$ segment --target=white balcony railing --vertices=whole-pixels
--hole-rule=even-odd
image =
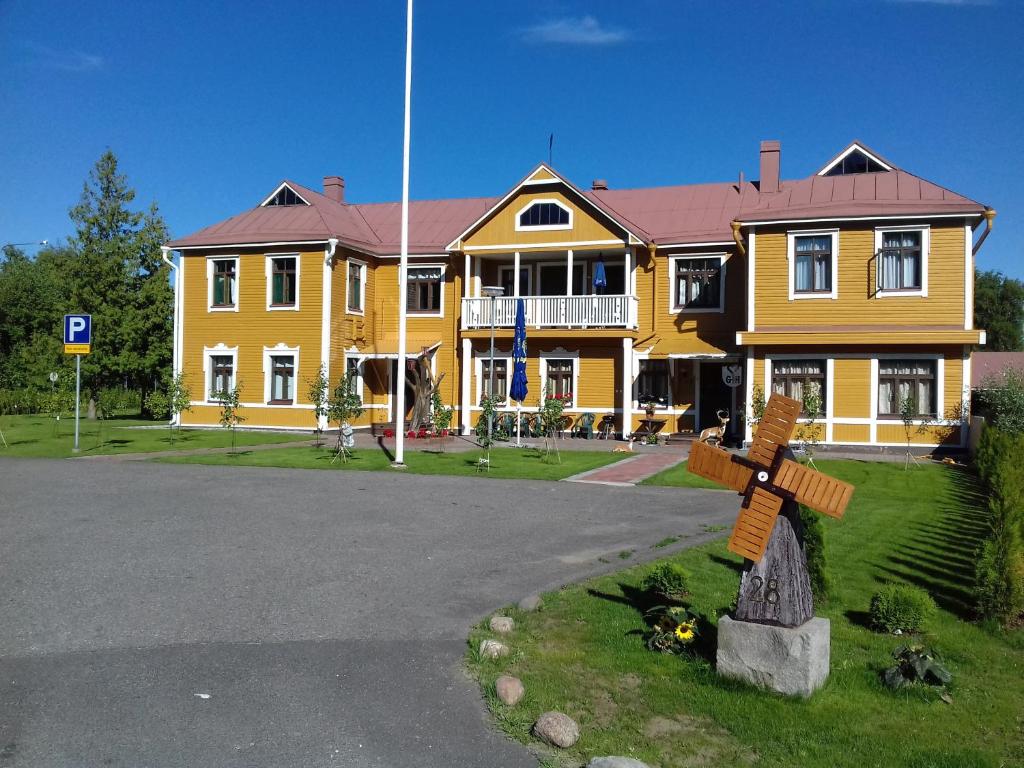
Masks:
[[[526,323],[529,328],[596,328],[605,327],[633,329],[637,327],[637,297],[630,295],[588,295],[584,296],[524,296]],[[462,299],[462,329],[491,328],[492,299],[485,297],[475,297]],[[515,327],[516,297],[501,297],[494,299],[494,325],[499,328]]]

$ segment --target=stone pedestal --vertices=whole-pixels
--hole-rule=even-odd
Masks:
[[[816,617],[799,626],[790,628],[740,621],[724,615],[718,625],[717,670],[719,674],[787,695],[806,698],[823,685],[829,674],[830,646],[830,624],[828,620]]]

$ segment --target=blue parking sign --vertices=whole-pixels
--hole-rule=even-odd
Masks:
[[[86,354],[90,353],[91,337],[91,315],[85,314],[66,314],[64,318],[64,338],[65,352],[71,354]]]

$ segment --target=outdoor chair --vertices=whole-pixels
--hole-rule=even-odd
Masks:
[[[598,439],[604,439],[606,440],[614,438],[615,424],[615,420],[613,414],[606,414],[602,419],[599,426],[599,430]]]
[[[593,439],[594,435],[594,431],[593,427],[595,420],[595,414],[587,412],[581,415],[574,427],[572,433],[572,437],[587,439]]]

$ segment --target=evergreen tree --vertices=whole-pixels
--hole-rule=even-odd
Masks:
[[[980,271],[975,274],[974,305],[975,327],[987,330],[987,341],[983,349],[993,351],[1024,351],[1024,282],[1007,276],[997,271]]]
[[[173,294],[169,282],[169,268],[161,260],[160,245],[168,239],[167,228],[155,205],[142,212],[130,209],[136,194],[119,171],[117,157],[108,149],[98,161],[84,184],[80,202],[69,211],[77,230],[72,242],[77,255],[69,311],[92,313],[92,353],[82,359],[84,386],[93,393],[106,386],[127,386],[149,391],[169,365],[171,351]]]

